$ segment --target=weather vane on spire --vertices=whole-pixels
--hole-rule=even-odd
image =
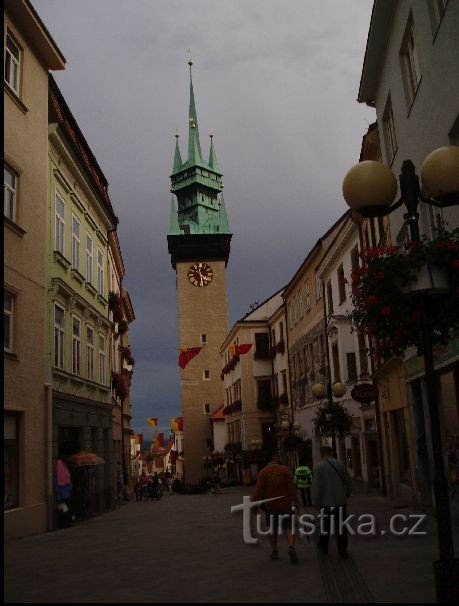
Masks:
[[[191,70],[191,66],[193,65],[193,61],[191,57],[191,50],[189,49],[187,49],[187,52],[189,56],[188,63],[188,64],[190,67],[190,72]]]

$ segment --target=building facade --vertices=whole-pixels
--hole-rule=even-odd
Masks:
[[[10,538],[42,532],[50,525],[48,513],[53,491],[52,478],[45,470],[50,466],[52,437],[49,380],[45,372],[46,252],[48,185],[47,173],[48,139],[48,74],[50,70],[63,70],[66,60],[28,0],[7,0],[4,5],[4,210],[4,485],[4,514],[5,538]]]
[[[112,508],[115,492],[113,442],[112,402],[109,351],[112,327],[108,314],[108,281],[109,235],[116,227],[118,221],[110,202],[107,182],[60,91],[51,76],[49,83],[49,177],[47,255],[47,330],[46,351],[47,367],[52,388],[52,472],[58,458],[82,451],[94,452],[103,459],[104,464],[92,467],[71,467],[72,485],[72,506],[76,516],[83,517]]]
[[[176,274],[179,328],[179,348],[184,352],[191,349],[199,352],[180,372],[181,395],[184,424],[185,482],[195,484],[203,478],[202,458],[208,455],[212,440],[209,414],[223,403],[223,392],[220,378],[219,355],[220,346],[228,333],[226,270],[230,249],[231,238],[222,191],[223,186],[212,138],[208,162],[202,158],[191,71],[192,62],[190,59],[190,95],[189,110],[188,159],[183,163],[177,137],[171,183],[172,198],[170,227],[167,239],[171,262]]]
[[[457,2],[410,2],[406,0],[394,3],[375,0],[370,25],[358,97],[359,101],[375,108],[383,161],[398,176],[404,160],[411,159],[419,175],[423,160],[435,149],[448,145],[458,145],[459,130],[457,65],[459,61],[459,42],[456,33],[459,20],[459,6]],[[410,350],[404,360],[393,360],[376,371],[381,395],[384,427],[382,431],[387,459],[387,492],[394,496],[404,496],[428,509],[432,504],[432,465],[429,418],[425,390],[423,360]],[[447,351],[437,356],[435,362],[443,417],[445,457],[452,461],[457,456],[459,445],[458,387],[459,383],[459,348],[456,341],[449,344]],[[437,208],[420,204],[420,233],[432,238],[444,227],[452,229],[459,227],[459,207]],[[389,215],[392,244],[402,244],[408,240],[408,232],[401,209]],[[452,503],[454,515],[459,519],[459,505],[456,498]],[[449,471],[451,485],[456,483],[454,464]]]

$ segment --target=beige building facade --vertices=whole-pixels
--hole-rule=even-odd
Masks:
[[[48,459],[51,455],[51,415],[50,404],[51,388],[45,369],[46,253],[48,182],[47,160],[48,154],[48,75],[50,70],[62,70],[65,66],[65,59],[28,0],[6,0],[4,8],[4,55],[5,59],[4,90],[4,368],[4,511],[5,537],[10,538],[42,532],[49,526],[48,508],[52,487],[52,477],[46,472]]]

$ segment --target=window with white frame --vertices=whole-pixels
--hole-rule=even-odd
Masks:
[[[78,271],[79,271],[80,267],[80,221],[74,216],[72,216],[72,267]]]
[[[316,301],[320,300],[322,291],[322,283],[317,273],[315,277],[316,295]]]
[[[64,369],[65,367],[65,352],[64,348],[65,342],[65,312],[63,308],[56,304],[55,303],[54,310],[54,364],[57,368]]]
[[[208,381],[210,381],[211,377],[211,375],[210,370],[204,370],[203,373],[203,380]]]
[[[201,334],[200,340],[201,344],[206,344],[207,342],[207,335],[205,334]]]
[[[103,296],[104,292],[104,253],[99,247],[97,250],[97,286],[99,294]]]
[[[4,165],[4,216],[12,221],[16,221],[16,210],[17,188],[17,183],[18,179],[16,174],[6,165]]]
[[[4,332],[4,351],[9,352],[13,352],[14,348],[14,326],[15,304],[15,295],[8,290],[4,289],[4,324],[3,328]]]
[[[415,43],[412,17],[410,17],[405,33],[400,51],[400,56],[404,83],[408,106],[410,106],[413,100],[420,82],[421,80],[421,74],[418,56]]]
[[[91,236],[87,233],[86,240],[86,281],[91,284],[93,284],[93,264],[94,260],[93,253],[94,248],[93,245],[93,240]]]
[[[387,99],[382,121],[383,123],[383,131],[388,163],[392,163],[394,157],[397,150],[397,145],[395,127],[393,112],[392,107],[391,99],[390,94]]]
[[[75,374],[81,374],[81,320],[74,315],[72,318],[72,372]]]
[[[87,365],[87,378],[93,381],[94,377],[94,330],[91,326],[87,326],[86,331],[86,343]]]
[[[4,79],[7,85],[19,96],[20,78],[21,56],[21,49],[9,31],[7,31],[6,39],[5,54]]]
[[[106,354],[105,347],[106,345],[105,340],[106,342],[105,336],[99,334],[99,382],[106,385]]]
[[[301,289],[300,289],[298,293],[299,309],[299,319],[302,319],[304,315],[304,304],[303,293]]]
[[[55,204],[55,250],[64,256],[65,256],[65,204],[64,202],[58,193],[56,193]]]
[[[310,284],[309,280],[306,280],[305,284],[306,300],[306,310],[309,311],[311,307],[310,285]]]

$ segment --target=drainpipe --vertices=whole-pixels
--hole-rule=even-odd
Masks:
[[[45,432],[46,438],[45,461],[46,493],[46,508],[47,530],[49,531],[54,529],[53,511],[54,509],[53,490],[54,484],[53,463],[53,436],[52,413],[52,385],[49,383],[45,383],[44,386],[45,390],[46,408]]]

